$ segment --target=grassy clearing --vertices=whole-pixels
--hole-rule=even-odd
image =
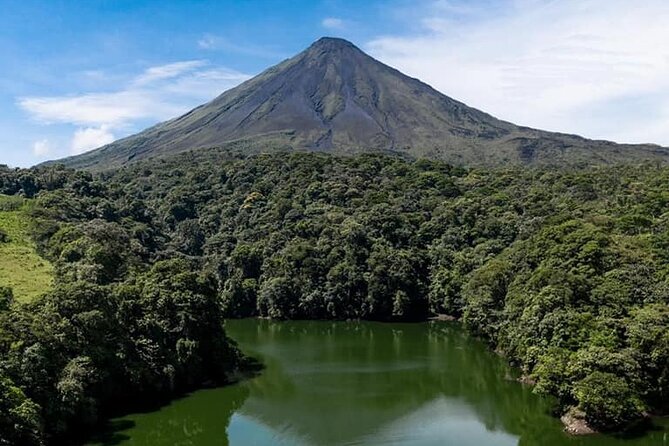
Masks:
[[[8,286],[12,288],[16,300],[20,302],[26,302],[47,291],[52,284],[53,268],[51,264],[36,253],[34,244],[30,238],[29,233],[30,220],[27,210],[28,205],[27,201],[18,197],[12,197],[0,195],[0,240],[2,237],[1,233],[6,234],[7,240],[0,243],[0,286]]]

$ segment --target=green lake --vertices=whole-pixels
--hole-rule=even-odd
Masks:
[[[361,322],[275,322],[250,319],[227,321],[227,330],[245,352],[259,359],[266,367],[257,377],[226,387],[195,392],[154,412],[134,414],[111,421],[107,432],[91,445],[118,446],[283,445],[383,445],[498,446],[515,445],[538,446],[648,446],[669,445],[669,423],[665,420],[656,421],[657,427],[637,437],[623,438],[608,436],[571,437],[564,433],[560,422],[551,416],[551,402],[532,393],[531,388],[515,381],[516,371],[455,323],[437,322],[414,324],[396,324]]]

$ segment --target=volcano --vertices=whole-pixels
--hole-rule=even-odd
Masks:
[[[572,167],[585,165],[648,161],[665,162],[669,159],[669,149],[654,145],[630,145],[584,139],[578,136],[531,129],[500,120],[443,94],[428,85],[374,59],[346,40],[335,38],[321,38],[304,51],[181,116],[87,153],[58,161],[72,167],[98,170],[116,167],[143,159],[210,147],[231,147],[251,153],[278,150],[302,150],[346,154],[374,152],[392,153],[406,157],[436,159],[467,166],[543,165]]]

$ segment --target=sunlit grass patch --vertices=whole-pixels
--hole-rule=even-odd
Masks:
[[[29,236],[30,218],[27,211],[27,201],[19,197],[13,197],[0,195],[0,286],[8,286],[12,288],[16,300],[24,302],[32,299],[48,290],[52,284],[53,268],[51,264],[36,253],[34,244]]]

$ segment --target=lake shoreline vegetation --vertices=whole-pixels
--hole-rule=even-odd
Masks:
[[[55,165],[28,169],[0,168],[0,194],[30,200],[31,237],[39,254],[53,266],[53,285],[40,296],[19,302],[7,286],[0,290],[0,444],[61,444],[95,428],[107,417],[131,406],[132,399],[161,400],[207,385],[226,383],[258,365],[243,355],[224,330],[223,318],[424,321],[432,317],[457,320],[517,368],[537,393],[555,396],[557,417],[570,413],[596,431],[620,431],[652,415],[669,412],[669,168],[649,164],[557,170],[537,168],[464,169],[441,162],[370,154],[345,157],[311,153],[277,153],[246,156],[230,151],[212,149],[153,159],[96,175]]]

